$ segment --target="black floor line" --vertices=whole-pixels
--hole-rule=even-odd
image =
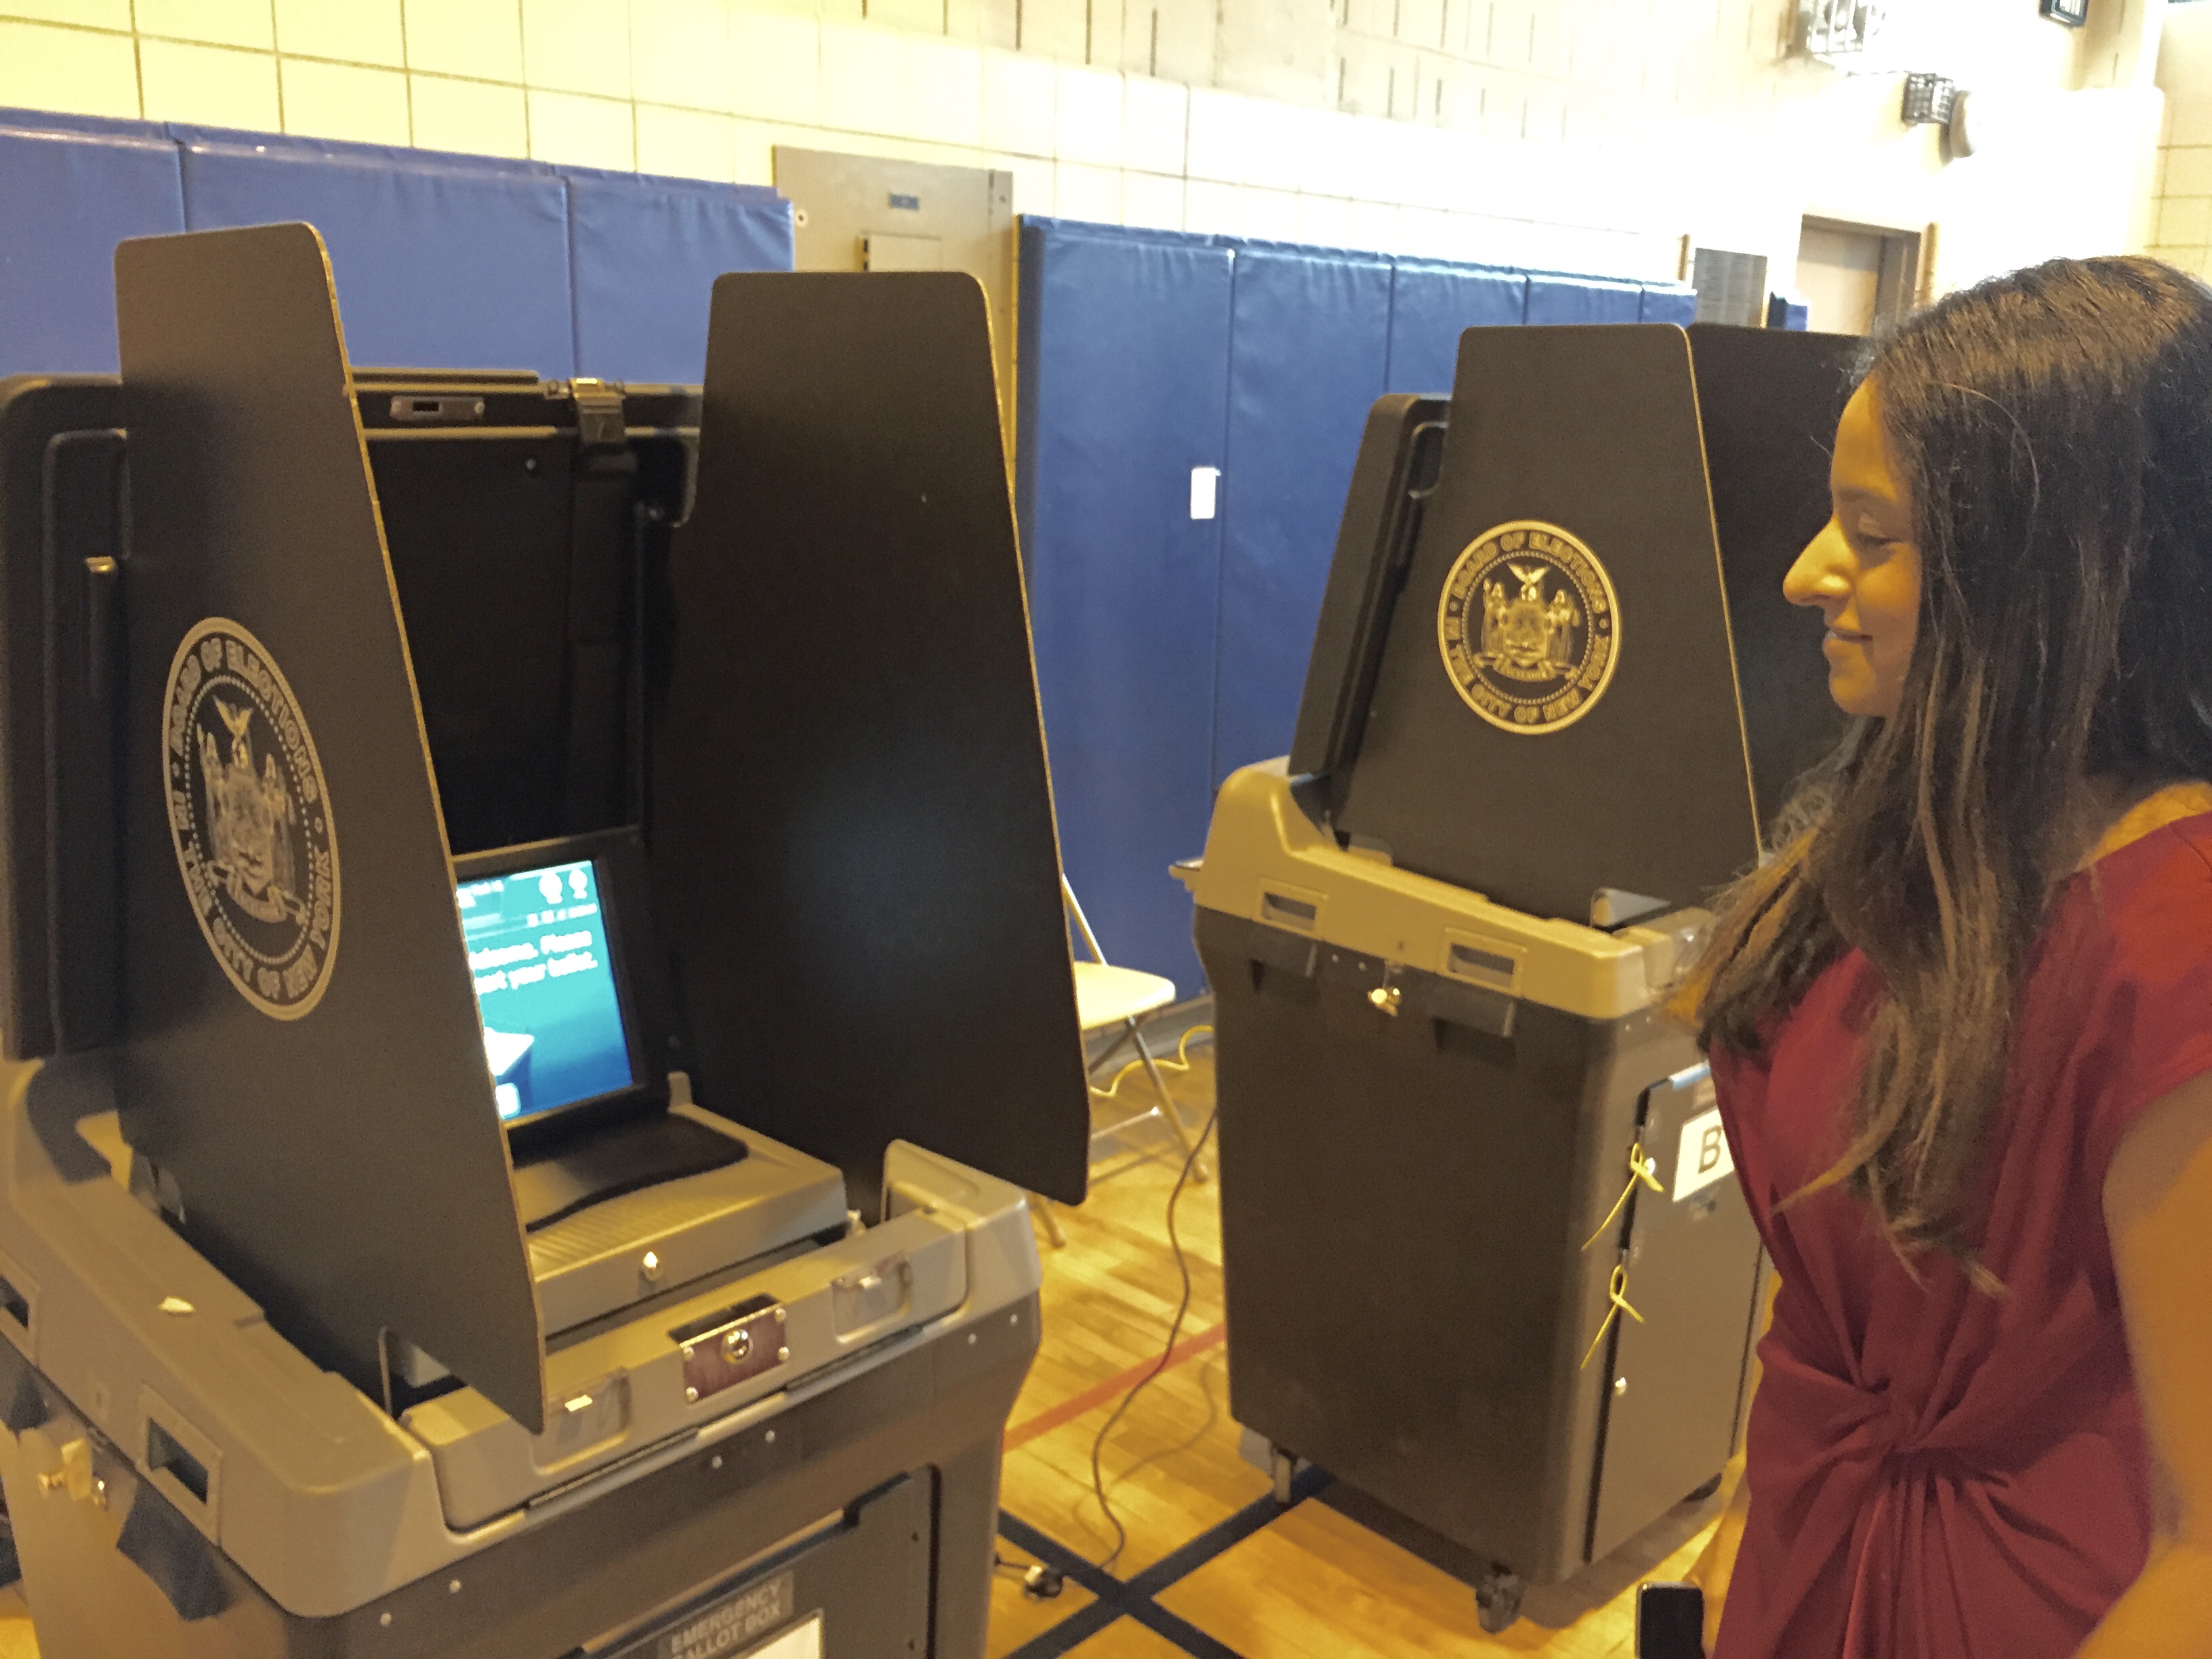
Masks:
[[[1331,1478],[1322,1470],[1309,1468],[1293,1480],[1290,1506],[1278,1504],[1271,1494],[1236,1512],[1128,1580],[1117,1579],[1025,1522],[1002,1510],[998,1522],[1000,1536],[1094,1595],[1093,1603],[1016,1649],[1006,1659],[1057,1659],[1121,1617],[1131,1618],[1198,1659],[1240,1659],[1234,1650],[1158,1604],[1156,1598],[1178,1582],[1329,1486]]]

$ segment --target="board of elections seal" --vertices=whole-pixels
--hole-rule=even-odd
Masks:
[[[1495,526],[1469,544],[1458,556],[1444,584],[1438,615],[1438,638],[1445,669],[1460,696],[1481,719],[1517,735],[1558,732],[1586,714],[1605,693],[1618,660],[1621,633],[1618,601],[1608,574],[1590,549],[1566,530],[1541,521],[1517,520]]]
[[[164,704],[163,780],[170,829],[183,884],[209,947],[237,990],[255,1008],[276,1019],[296,1019],[313,1012],[327,985],[337,945],[340,915],[338,851],[324,776],[307,725],[282,671],[253,634],[235,621],[209,617],[187,632],[172,660]]]

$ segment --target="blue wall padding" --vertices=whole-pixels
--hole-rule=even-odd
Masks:
[[[770,188],[732,186],[564,167],[574,300],[575,372],[610,380],[697,383],[702,379],[712,283],[726,271],[791,270],[795,261],[792,206]]]
[[[565,198],[562,182],[551,170],[483,164],[441,155],[283,139],[193,135],[182,144],[186,223],[192,230],[297,220],[315,225],[329,250],[349,355],[356,363],[407,368],[525,369],[562,379],[575,373]]]
[[[1639,319],[1642,322],[1674,324],[1686,327],[1696,320],[1697,297],[1694,289],[1678,284],[1645,284],[1642,291],[1642,303]]]
[[[1389,352],[1386,387],[1389,392],[1449,393],[1452,386],[1461,335],[1469,326],[1516,325],[1522,320],[1528,283],[1523,274],[1402,259],[1396,262],[1390,302]]]
[[[1119,234],[1054,234],[1030,220],[1022,235],[1019,368],[1023,407],[1050,411],[1031,428],[1018,459],[1035,644],[1064,866],[1109,960],[1169,975],[1186,996],[1201,988],[1187,893],[1168,875],[1170,863],[1201,852],[1211,812],[1213,662],[1220,520],[1190,518],[1191,469],[1224,464],[1233,256],[1222,247],[1143,240]]]
[[[1632,323],[1639,320],[1643,292],[1641,283],[1535,273],[1529,276],[1525,322],[1533,325]]]
[[[707,289],[722,271],[793,268],[790,208],[770,189],[557,168],[544,163],[175,125],[0,109],[0,372],[113,373],[117,367],[112,270],[114,243],[130,236],[295,219],[314,223],[329,248],[352,360],[374,367],[521,368],[557,379],[581,372],[611,380],[696,381],[702,370]]]
[[[1060,833],[1070,875],[1115,959],[1170,975],[1187,995],[1198,988],[1187,898],[1161,880],[1162,866],[1201,843],[1212,787],[1233,767],[1286,750],[1346,490],[1367,410],[1379,392],[1449,391],[1462,330],[1486,323],[1683,320],[1679,285],[1518,270],[1028,217],[1022,222],[1017,492]],[[1188,518],[1188,473],[1211,439],[1223,464],[1218,550]],[[1228,420],[1216,425],[1226,372]],[[1202,591],[1218,567],[1218,594]]]
[[[1392,268],[1388,260],[1247,249],[1237,258],[1226,459],[1224,477],[1220,622],[1215,671],[1214,777],[1287,751],[1346,490],[1369,407],[1385,389],[1389,349]]]
[[[115,244],[126,238],[179,231],[185,222],[177,150],[153,129],[135,124],[100,124],[106,131],[49,127],[40,116],[22,115],[23,127],[0,112],[0,373],[115,373],[118,366],[112,264]]]

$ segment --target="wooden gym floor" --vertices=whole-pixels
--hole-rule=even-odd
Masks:
[[[1001,1570],[994,1585],[990,1659],[1399,1659],[1404,1656],[1533,1655],[1563,1659],[1632,1655],[1634,1583],[1681,1577],[1702,1547],[1722,1499],[1683,1506],[1635,1543],[1565,1584],[1528,1593],[1521,1621],[1497,1637],[1481,1632],[1472,1589],[1431,1560],[1441,1553],[1350,1493],[1310,1472],[1288,1510],[1275,1507],[1266,1474],[1239,1455],[1239,1431],[1230,1417],[1218,1201],[1213,1183],[1186,1185],[1176,1214],[1192,1279],[1192,1302],[1168,1368],[1134,1399],[1108,1440],[1102,1462],[1110,1500],[1128,1539],[1109,1573],[1071,1571],[1060,1595],[1043,1601],[1025,1594],[1020,1571],[1040,1559],[1062,1568],[1104,1561],[1115,1540],[1091,1488],[1092,1441],[1131,1385],[1158,1361],[1182,1291],[1164,1218],[1182,1157],[1157,1121],[1130,1131],[1130,1146],[1094,1166],[1089,1201],[1059,1212],[1068,1244],[1056,1251],[1038,1230],[1044,1268],[1042,1347],[1009,1425],[1002,1487]],[[1211,1049],[1194,1044],[1188,1073],[1168,1076],[1194,1127],[1212,1106]],[[1147,1104],[1150,1089],[1139,1073],[1125,1079],[1109,1119]]]

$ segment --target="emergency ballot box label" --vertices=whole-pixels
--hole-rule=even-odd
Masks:
[[[795,1607],[793,1573],[786,1571],[768,1581],[748,1586],[678,1620],[653,1639],[652,1646],[624,1650],[644,1659],[820,1659],[822,1620],[817,1613],[793,1629],[779,1630],[791,1621]],[[778,1632],[765,1642],[761,1639],[773,1631]]]
[[[1732,1153],[1724,1133],[1720,1112],[1716,1106],[1686,1121],[1681,1129],[1671,1198],[1677,1201],[1687,1199],[1734,1172]]]

